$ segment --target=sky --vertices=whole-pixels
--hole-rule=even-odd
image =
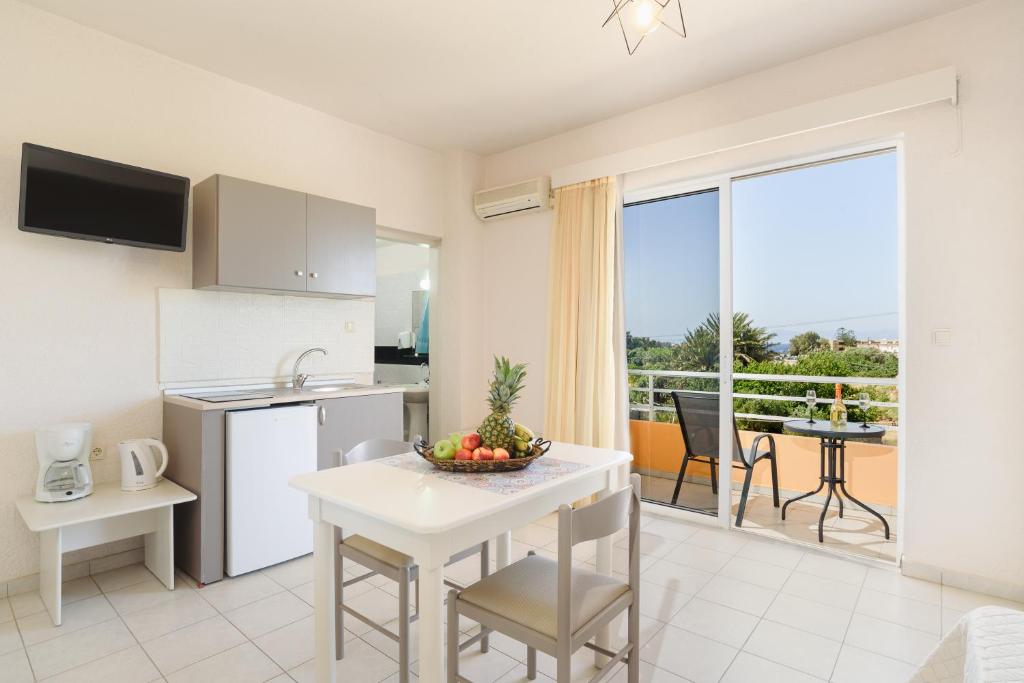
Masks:
[[[897,181],[895,152],[738,180],[733,183],[733,236],[734,310],[748,313],[757,324],[776,334],[776,342],[787,342],[795,335],[810,330],[832,339],[838,327],[852,329],[859,338],[896,338],[898,326],[897,275]],[[632,333],[674,343],[718,308],[718,192],[711,192],[626,207],[624,216],[626,328]]]

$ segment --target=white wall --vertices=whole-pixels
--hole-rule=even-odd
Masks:
[[[0,0],[0,76],[4,105],[0,109],[0,388],[0,471],[0,582],[37,571],[37,542],[18,518],[12,501],[33,491],[36,468],[32,429],[68,419],[93,422],[95,443],[109,454],[93,468],[100,482],[120,476],[113,446],[126,437],[161,434],[161,412],[157,378],[157,288],[190,288],[192,256],[28,234],[16,230],[21,142],[28,141],[189,176],[194,182],[219,172],[376,207],[378,223],[423,234],[442,234],[440,194],[444,184],[442,155],[376,133],[189,66],[9,0]]]
[[[907,410],[902,417],[906,462],[904,538],[905,565],[908,570],[1024,599],[1024,520],[1018,500],[1024,465],[1019,444],[1019,395],[1024,376],[1017,358],[1024,333],[1024,270],[1020,266],[1024,244],[1024,91],[1024,2],[993,0],[497,155],[483,160],[486,185],[496,185],[550,172],[556,168],[946,66],[955,66],[961,77],[962,149],[954,111],[949,105],[933,105],[651,171],[647,179],[690,178],[901,135],[905,143],[906,224],[906,336],[903,357]],[[546,264],[549,213],[511,219],[484,230],[484,259],[492,260],[509,253],[524,254]],[[543,340],[546,317],[545,290],[489,282],[483,300],[484,311],[520,311],[520,321]],[[487,335],[485,354],[519,343],[526,360],[538,362],[544,347]],[[932,346],[929,333],[936,328],[952,329],[952,347]]]

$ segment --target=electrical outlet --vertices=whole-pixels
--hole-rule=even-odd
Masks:
[[[90,460],[100,460],[104,459],[104,450],[100,447],[96,447],[91,450],[90,455]]]
[[[351,321],[346,321],[344,327],[345,333],[351,333],[355,332],[355,323]]]

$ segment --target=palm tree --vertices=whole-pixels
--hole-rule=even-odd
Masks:
[[[705,370],[711,370],[717,365],[720,335],[720,318],[717,313],[713,313],[696,328],[688,332],[680,346],[679,359],[691,367],[696,365]],[[765,328],[757,327],[747,313],[735,312],[733,316],[733,356],[744,365],[757,361],[762,361],[771,358],[773,354],[770,347],[776,335]]]

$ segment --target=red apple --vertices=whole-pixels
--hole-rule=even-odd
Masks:
[[[470,450],[464,449],[460,449],[455,453],[454,460],[473,460],[473,455]]]
[[[468,434],[463,437],[461,442],[462,448],[472,451],[481,446],[481,438],[479,434],[474,432]]]
[[[494,461],[502,461],[509,460],[510,456],[509,452],[505,448],[498,448],[494,449],[493,456]]]
[[[485,447],[480,447],[474,450],[474,459],[479,460],[484,460],[488,461],[494,459],[494,455],[493,451],[489,448]]]

